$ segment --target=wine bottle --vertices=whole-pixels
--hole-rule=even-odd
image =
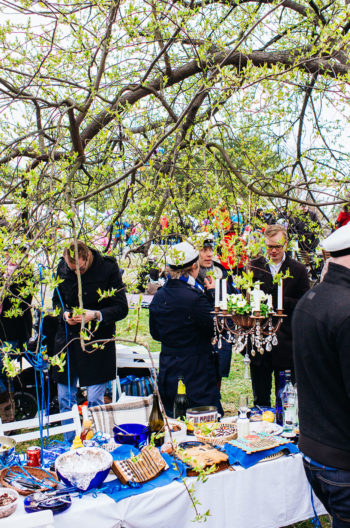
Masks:
[[[186,411],[189,407],[188,400],[186,393],[186,388],[182,376],[178,376],[178,385],[177,394],[175,398],[174,403],[173,414],[174,418],[185,419],[186,415]]]
[[[158,395],[157,393],[153,393],[153,403],[151,413],[149,419],[149,425],[150,439],[154,433],[154,443],[157,447],[161,446],[164,442],[164,434],[158,438],[155,437],[160,433],[164,433],[164,420],[162,414],[160,407]]]
[[[283,412],[282,397],[282,393],[284,389],[286,383],[285,376],[285,372],[280,370],[279,375],[278,386],[276,398],[276,420],[277,424],[282,425],[283,425]]]

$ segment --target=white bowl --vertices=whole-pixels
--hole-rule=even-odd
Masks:
[[[10,516],[16,510],[18,503],[19,496],[17,492],[17,491],[14,490],[10,488],[4,487],[0,487],[0,496],[6,493],[8,495],[17,499],[13,502],[9,504],[2,506],[0,506],[0,519]]]

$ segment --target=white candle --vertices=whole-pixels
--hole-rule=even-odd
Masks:
[[[260,292],[259,290],[255,288],[253,291],[253,295],[252,310],[254,312],[259,312],[260,310],[260,305],[261,299]]]
[[[272,296],[270,293],[267,297],[267,303],[269,310],[273,310],[272,297]]]
[[[220,279],[217,278],[215,282],[215,301],[214,305],[215,307],[219,307],[220,299]]]
[[[283,310],[283,281],[281,278],[279,285],[278,283],[277,298],[277,310]]]
[[[227,310],[227,286],[226,279],[223,279],[222,282],[222,308],[223,310]]]

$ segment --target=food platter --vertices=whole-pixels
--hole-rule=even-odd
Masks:
[[[281,434],[283,430],[283,427],[278,424],[274,423],[271,423],[263,421],[256,421],[254,422],[250,422],[250,433],[254,434],[257,433],[265,433],[270,435],[277,436]]]

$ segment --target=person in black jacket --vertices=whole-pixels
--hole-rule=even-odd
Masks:
[[[80,270],[85,327],[91,340],[86,342],[84,351],[80,345],[80,336],[82,315],[73,311],[79,306],[78,295],[78,282],[76,272],[75,247],[73,241],[69,248],[65,248],[64,257],[60,260],[57,270],[57,276],[63,280],[55,290],[53,297],[53,306],[61,310],[55,341],[54,353],[67,352],[66,365],[63,372],[54,371],[53,377],[58,383],[58,395],[61,412],[69,410],[76,401],[77,383],[78,379],[81,386],[86,386],[89,406],[104,404],[104,394],[108,382],[116,377],[116,357],[114,337],[116,322],[126,317],[128,310],[127,300],[119,269],[115,259],[107,256],[103,257],[96,251],[88,247],[82,241],[77,242],[79,270]],[[71,439],[72,435],[67,435],[66,439]],[[99,346],[94,348],[94,342]]]
[[[33,285],[33,271],[31,266],[27,263],[19,267],[17,262],[22,259],[13,256],[10,256],[9,248],[5,250],[6,268],[4,274],[1,278],[1,286],[8,282],[8,287],[4,298],[0,306],[0,348],[9,345],[15,350],[23,350],[23,346],[30,338],[32,331],[32,316],[31,309]],[[5,375],[2,371],[2,359],[0,356],[0,414],[1,418],[4,423],[9,422],[14,420],[14,404],[12,396],[13,388],[12,380]],[[26,247],[21,245],[13,248],[19,257],[26,251]]]
[[[277,334],[278,344],[272,347],[272,352],[265,351],[263,355],[256,351],[255,356],[251,356],[251,375],[255,406],[270,406],[271,402],[272,375],[274,371],[276,393],[278,388],[279,371],[290,369],[294,380],[291,319],[295,307],[298,301],[309,288],[309,284],[306,266],[286,255],[287,235],[285,228],[278,223],[267,227],[264,233],[267,256],[254,259],[250,262],[250,268],[253,272],[255,281],[261,281],[261,289],[266,293],[272,295],[274,308],[277,309],[277,284],[273,284],[273,278],[276,273],[285,273],[288,269],[291,277],[283,279],[283,306],[285,317]]]
[[[316,494],[333,518],[333,528],[345,528],[350,526],[350,326],[350,224],[338,229],[321,243],[322,247],[332,255],[323,281],[303,296],[296,307],[293,318],[294,346],[294,356],[299,405],[299,424],[300,430],[299,447],[304,455],[304,465],[307,476]]]
[[[214,335],[214,325],[211,313],[212,308],[201,287],[196,280],[199,270],[198,259],[198,252],[188,242],[182,242],[172,247],[172,256],[167,259],[169,270],[169,278],[163,287],[159,289],[150,305],[150,333],[154,339],[161,342],[161,348],[159,372],[159,390],[167,415],[172,417],[174,401],[177,391],[178,377],[183,376],[190,407],[216,405],[221,412],[220,396],[216,381],[215,365],[213,358],[211,341]]]
[[[289,228],[291,232],[296,234],[297,236],[299,248],[309,253],[314,252],[319,242],[320,223],[316,213],[309,209],[308,205],[302,205],[298,214],[296,214],[294,218],[289,218]]]

